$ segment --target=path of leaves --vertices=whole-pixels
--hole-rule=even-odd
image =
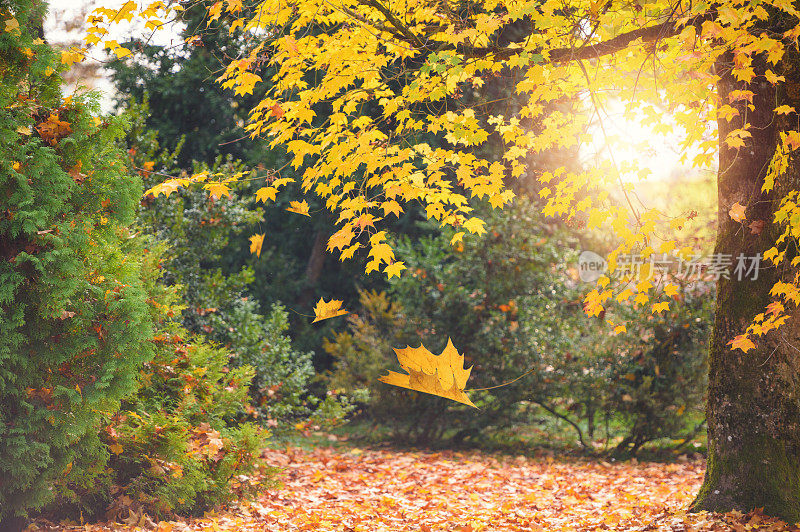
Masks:
[[[268,451],[267,460],[283,469],[283,488],[266,492],[258,500],[196,520],[157,523],[158,532],[238,530],[245,531],[437,532],[442,531],[583,531],[606,530],[646,531],[659,530],[681,532],[696,531],[799,530],[765,518],[759,514],[686,514],[684,510],[702,481],[703,462],[638,464],[576,461],[569,462],[550,459],[496,458],[474,453],[426,453],[362,450],[339,452],[329,449],[309,450]]]

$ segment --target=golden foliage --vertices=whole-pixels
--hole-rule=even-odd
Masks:
[[[264,98],[251,109],[247,133],[288,149],[292,166],[302,172],[302,193],[316,195],[337,218],[338,227],[327,248],[344,260],[366,252],[366,271],[398,276],[404,266],[395,259],[390,244],[374,238],[386,216],[402,214],[403,204],[418,202],[430,220],[478,235],[486,231],[483,221],[471,214],[473,197],[500,209],[515,197],[506,185],[509,178],[536,173],[545,214],[576,224],[610,229],[619,244],[608,256],[609,273],[618,272],[623,254],[684,253],[673,234],[693,221],[687,213],[667,214],[640,204],[631,192],[630,182],[649,173],[638,159],[619,161],[601,149],[591,163],[580,170],[528,168],[528,162],[551,150],[586,146],[591,123],[607,120],[609,106],[622,101],[627,118],[652,127],[656,134],[677,138],[686,163],[703,170],[713,168],[719,148],[744,153],[754,141],[748,116],[756,101],[752,83],[784,84],[786,50],[799,46],[800,10],[788,0],[698,2],[662,0],[604,8],[601,2],[582,0],[537,3],[512,0],[476,0],[468,10],[451,9],[438,0],[340,0],[260,0],[246,16],[240,0],[218,0],[209,6],[209,25],[227,14],[230,31],[248,31],[250,47],[240,56],[229,61],[217,81],[238,95],[251,94],[259,83],[267,85]],[[149,28],[158,29],[189,4],[128,1],[117,9],[99,8],[92,13],[85,45],[63,52],[64,63],[84,60],[91,46],[100,46],[121,57],[128,52],[107,37],[109,25],[138,18]],[[660,310],[658,282],[632,296],[620,286],[597,286],[583,300],[588,315],[600,315],[611,300]],[[498,107],[467,104],[460,96],[483,87],[501,72],[515,72],[510,91],[518,99],[513,114]],[[800,236],[798,196],[789,194],[773,221],[785,230],[764,257],[778,265]],[[783,131],[761,188],[768,193],[800,144],[799,131]],[[714,65],[730,53],[730,74],[737,85],[723,100],[713,88],[720,78]],[[503,151],[494,158],[482,157],[480,148],[492,137],[502,140]],[[526,38],[501,45],[504,30],[522,25],[529,29]],[[723,139],[709,138],[717,119],[737,123]],[[171,180],[151,191],[167,194],[196,180]],[[800,289],[800,280],[776,295],[788,304]],[[278,186],[270,185],[257,192],[258,201],[274,200]],[[758,30],[775,17],[783,20],[780,32]],[[294,202],[288,210],[309,216],[306,199]],[[776,119],[792,113],[791,105],[774,108]],[[223,196],[227,183],[205,185]],[[574,108],[560,109],[551,103],[574,102]],[[270,79],[261,79],[265,67],[275,68]],[[754,69],[757,59],[766,66],[760,75]]]

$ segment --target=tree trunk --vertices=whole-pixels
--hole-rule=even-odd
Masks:
[[[693,510],[724,511],[736,510],[747,511],[762,507],[767,514],[792,522],[800,521],[800,319],[794,317],[779,329],[757,339],[757,347],[745,353],[729,345],[771,301],[770,290],[778,279],[792,280],[792,273],[762,262],[757,279],[736,277],[731,267],[731,279],[720,278],[717,284],[717,297],[714,326],[709,353],[709,381],[707,411],[708,429],[708,462],[704,482],[692,506]],[[730,73],[732,58],[728,55],[717,61],[718,89],[721,104],[728,103],[731,90],[742,89],[753,91],[755,110],[747,110],[746,101],[734,103],[741,115],[729,122],[721,118],[718,123],[720,143],[718,187],[718,232],[715,253],[731,255],[734,266],[740,253],[749,258],[773,247],[779,228],[772,224],[774,213],[784,195],[800,185],[800,165],[793,159],[788,171],[776,180],[775,191],[766,195],[760,190],[781,131],[789,130],[797,114],[774,116],[775,107],[786,103],[800,110],[797,62],[785,59],[781,65],[786,82],[777,89],[758,76],[749,86],[734,80]],[[752,136],[739,150],[729,148],[724,141],[729,132],[741,127],[746,115]],[[746,220],[739,224],[729,216],[729,209],[737,202],[746,206]],[[760,220],[766,222],[762,232],[751,231],[748,224]]]
[[[315,295],[315,289],[323,270],[324,262],[327,254],[326,249],[327,237],[327,233],[321,229],[315,232],[310,254],[305,271],[306,286],[302,291],[297,301],[298,305],[302,307],[312,302]]]
[[[8,516],[0,519],[0,532],[22,532],[27,526],[27,520],[24,518],[16,516]]]

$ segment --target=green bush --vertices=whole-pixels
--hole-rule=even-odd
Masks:
[[[171,333],[162,333],[156,337],[157,356],[140,374],[140,390],[136,397],[125,404],[104,431],[103,438],[112,454],[109,466],[114,473],[110,480],[114,499],[111,509],[116,514],[132,509],[153,515],[196,514],[252,491],[256,486],[252,478],[242,478],[255,472],[260,449],[267,434],[253,423],[238,423],[237,416],[248,404],[248,383],[252,377],[252,369],[245,366],[231,369],[227,367],[230,353],[197,340],[184,340],[180,328]]]
[[[0,209],[0,383],[0,521],[28,514],[52,500],[52,484],[81,457],[103,454],[97,435],[102,419],[118,409],[120,400],[135,389],[135,376],[142,363],[152,358],[152,348],[147,341],[153,331],[137,261],[126,256],[130,233],[126,228],[133,220],[142,182],[128,174],[123,153],[115,146],[125,121],[119,118],[95,119],[97,105],[89,98],[60,99],[59,61],[48,45],[29,32],[41,24],[43,3],[24,0],[12,3],[0,16],[7,29],[11,16],[17,20],[20,29],[0,32]]]
[[[254,277],[252,267],[230,259],[231,255],[242,255],[237,242],[230,242],[244,232],[254,231],[263,216],[255,209],[253,196],[234,188],[230,197],[211,198],[206,190],[194,189],[180,190],[167,198],[148,196],[142,200],[139,219],[144,230],[168,246],[162,266],[162,283],[178,288],[182,304],[181,321],[186,329],[228,349],[233,353],[232,366],[249,365],[256,371],[251,392],[259,417],[266,423],[293,422],[309,414],[309,405],[304,403],[313,369],[311,362],[313,353],[297,351],[288,335],[288,314],[279,302],[274,302],[266,313],[255,298],[248,296]],[[149,107],[131,102],[129,115],[133,117],[134,127],[128,139],[133,166],[139,169],[148,186],[156,184],[165,174],[181,172],[176,167],[177,153],[160,150],[155,132],[146,128],[143,121]],[[195,171],[232,174],[246,170],[240,162],[219,158],[210,166],[195,162]]]
[[[241,307],[231,314],[238,326],[230,332],[231,344],[237,347],[237,363],[250,365],[254,370],[256,376],[253,382],[253,395],[258,402],[263,417],[272,420],[285,420],[306,417],[311,412],[303,404],[309,381],[314,373],[310,353],[300,353],[293,348],[287,332],[289,326],[287,313],[280,304],[275,304],[269,315],[257,318],[257,313],[248,307],[256,305],[250,299],[241,301]]]
[[[671,302],[671,310],[655,315],[634,307],[621,307],[601,319],[585,317],[577,297],[569,304],[553,306],[545,302],[530,302],[521,320],[531,353],[535,353],[536,366],[531,401],[570,426],[583,446],[594,451],[602,450],[623,455],[636,454],[644,444],[658,439],[679,440],[684,443],[697,434],[703,423],[703,409],[706,378],[706,351],[713,297],[701,289],[684,288],[682,301]],[[610,322],[625,324],[627,331],[615,336]],[[591,445],[592,441],[602,442],[601,447]]]
[[[108,518],[129,521],[147,515],[162,517],[177,514],[196,514],[234,498],[246,496],[254,490],[259,451],[268,433],[255,424],[242,422],[244,412],[251,409],[248,391],[253,375],[251,366],[229,367],[232,353],[189,333],[177,321],[181,311],[175,306],[176,290],[159,283],[162,248],[154,245],[145,253],[140,244],[129,256],[140,255],[150,311],[157,326],[156,334],[147,341],[155,351],[154,358],[142,366],[138,376],[136,393],[124,399],[119,410],[108,418],[98,437],[102,444],[100,451],[77,462],[56,484],[57,502],[49,513],[86,518],[103,514]]]

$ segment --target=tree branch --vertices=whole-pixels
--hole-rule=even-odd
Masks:
[[[661,39],[677,35],[687,26],[700,26],[704,21],[712,19],[714,12],[708,12],[694,17],[684,24],[677,27],[672,19],[656,25],[641,28],[624,33],[605,41],[579,48],[557,48],[549,51],[549,63],[560,63],[581,60],[589,60],[612,54],[625,49],[633,42],[640,39],[644,42],[654,42]],[[503,59],[509,58],[522,52],[523,48],[497,47],[471,47],[464,48],[462,53],[469,57],[482,57],[488,55],[493,55]]]
[[[579,443],[583,449],[590,450],[590,448],[584,440],[583,431],[577,423],[565,415],[550,407],[543,402],[534,399],[532,402],[538,405],[545,410],[555,416],[565,421],[573,427],[576,431]]]
[[[636,29],[616,36],[606,41],[580,47],[557,48],[549,51],[549,63],[561,63],[579,60],[589,60],[612,54],[624,50],[633,42],[640,39],[644,42],[652,42],[677,35],[687,26],[700,26],[704,21],[712,19],[715,14],[713,10],[696,16],[678,27],[672,18],[656,25]],[[385,6],[377,0],[360,0],[361,4],[378,10],[394,30],[387,27],[378,28],[420,49],[429,47],[428,41],[415,34],[405,25]],[[492,56],[501,59],[506,59],[525,51],[520,47],[503,47],[499,46],[475,47],[462,45],[456,46],[449,45],[436,48],[440,50],[455,50],[469,58]]]
[[[383,14],[389,24],[391,24],[397,31],[401,33],[405,40],[411,44],[421,49],[425,47],[425,43],[417,36],[405,25],[387,8],[376,0],[360,0],[361,4],[373,7]]]

